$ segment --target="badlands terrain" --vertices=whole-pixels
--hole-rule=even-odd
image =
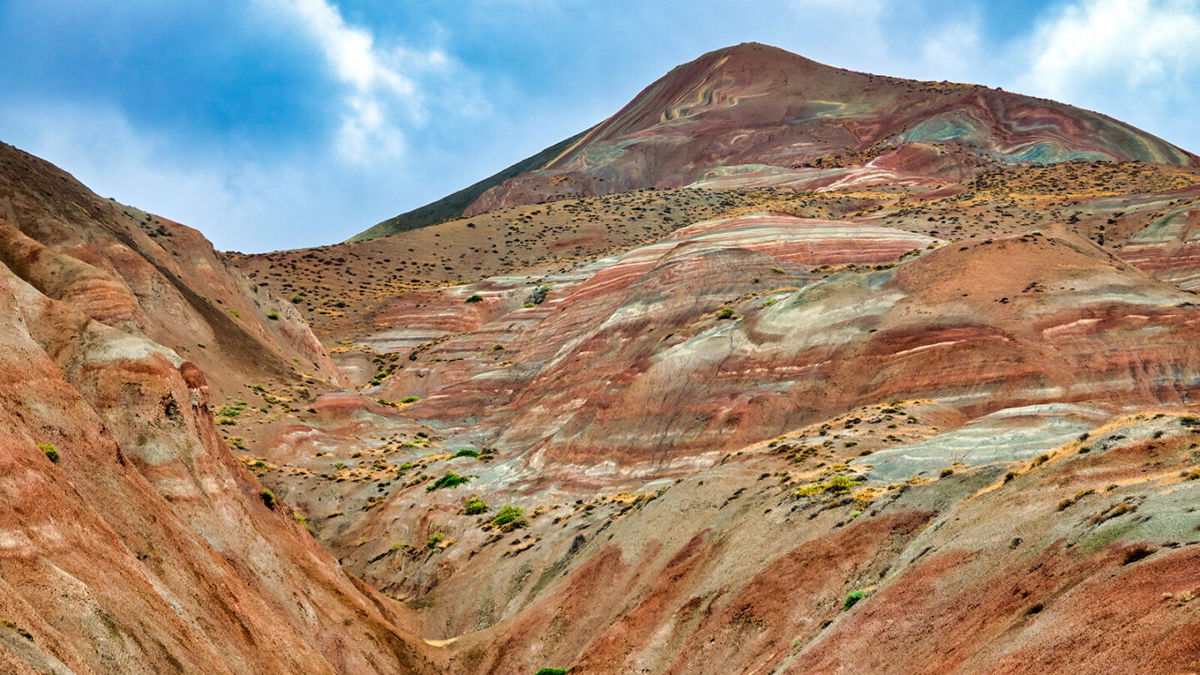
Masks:
[[[95,195],[64,172],[11,146],[0,146],[0,488],[0,670],[7,672],[536,673],[545,667],[578,673],[1193,672],[1200,670],[1200,399],[1200,250],[1200,157],[1096,112],[974,85],[904,80],[835,69],[765,45],[745,44],[706,54],[659,79],[606,121],[456,194],[374,226],[344,244],[255,255],[216,252],[195,229]]]

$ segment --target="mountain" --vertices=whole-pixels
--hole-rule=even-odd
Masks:
[[[645,187],[663,188],[697,185],[713,188],[745,184],[820,187],[846,180],[863,167],[886,163],[913,182],[960,176],[975,167],[1019,163],[1053,163],[1074,160],[1143,161],[1195,166],[1200,158],[1107,116],[1061,104],[975,85],[917,81],[866,74],[830,67],[770,46],[748,43],[711,52],[676,68],[646,88],[616,114],[590,130],[519,163],[474,186],[424,208],[443,218],[475,215],[501,207],[538,203],[554,199],[614,193]],[[432,218],[412,219],[414,211],[378,225],[351,240],[366,239],[436,222]],[[438,206],[453,198],[454,211]],[[469,194],[473,202],[459,210]]]
[[[1106,671],[1200,667],[1195,611],[1198,525],[1190,506],[1200,488],[1197,422],[1200,173],[1195,156],[1112,119],[1063,105],[969,85],[913,82],[834,69],[759,44],[710,53],[673,71],[554,159],[492,187],[457,219],[368,241],[238,258],[235,263],[264,288],[304,292],[300,308],[353,390],[326,392],[293,418],[247,428],[248,462],[261,481],[316,517],[318,538],[355,574],[414,608],[418,622],[457,671],[520,673],[557,665],[578,672],[751,672]]]
[[[620,112],[549,158],[400,223],[456,218],[367,240],[260,255],[220,254],[188,227],[96,196],[52,165],[0,146],[0,457],[7,459],[0,525],[0,664],[12,672],[179,671],[534,673],[559,667],[575,673],[1044,672],[1200,671],[1200,437],[1200,171],[1195,156],[1095,113],[970,85],[918,83],[833,69],[763,45],[739,45],[677,68]]]

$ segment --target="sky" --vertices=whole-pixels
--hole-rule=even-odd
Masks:
[[[172,0],[0,0],[0,139],[62,166],[98,193],[198,228],[220,249],[253,252],[336,243],[382,220],[453,192],[602,120],[674,66],[714,49],[749,41],[771,44],[830,65],[895,76],[977,83],[1059,100],[1119,118],[1196,153],[1200,150],[1200,0]]]

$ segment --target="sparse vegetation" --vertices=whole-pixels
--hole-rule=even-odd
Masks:
[[[718,311],[717,316],[717,320],[727,320],[736,318],[736,313],[732,308],[728,307],[723,307]]]
[[[854,487],[860,485],[862,481],[857,481],[845,475],[839,474],[831,476],[827,481],[812,483],[800,487],[796,492],[796,496],[813,496],[825,493],[835,494],[847,492]]]
[[[470,482],[470,477],[459,475],[452,471],[448,471],[447,473],[426,487],[426,491],[433,491],[438,489],[455,487]]]
[[[860,601],[866,596],[866,591],[862,590],[856,590],[849,593],[844,600],[843,605],[843,611],[848,610]]]
[[[473,294],[467,298],[464,302],[467,303],[477,303],[483,301],[483,297],[478,294]]]
[[[455,452],[452,458],[468,457],[473,458],[478,458],[480,455],[479,451],[471,448],[462,448]]]
[[[1144,544],[1135,544],[1124,551],[1122,564],[1127,565],[1138,561],[1151,555],[1157,551],[1157,548]]]
[[[533,306],[542,304],[545,300],[552,287],[548,285],[541,285],[532,293],[526,302],[526,306]]]
[[[46,442],[37,444],[37,448],[53,463],[58,463],[61,456],[53,444],[54,443]]]
[[[268,319],[273,320],[278,320],[280,317],[279,313],[275,312],[271,312],[266,315]]]
[[[500,528],[506,530],[524,527],[528,524],[524,518],[524,512],[522,508],[512,505],[506,505],[500,509],[497,513],[491,520],[489,524],[494,527]]]
[[[260,493],[260,498],[267,508],[274,510],[278,504],[276,497],[272,491],[268,489],[263,489]]]
[[[17,624],[9,620],[0,620],[0,627],[6,628],[13,631],[28,641],[33,642],[34,638],[30,632]]]
[[[491,509],[487,504],[478,498],[468,498],[464,504],[463,511],[464,515],[480,515]]]

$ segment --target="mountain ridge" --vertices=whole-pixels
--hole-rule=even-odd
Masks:
[[[712,166],[728,172],[731,164],[788,173],[798,188],[812,172],[794,171],[820,158],[881,148],[890,151],[910,143],[956,144],[980,156],[980,161],[1013,164],[1089,159],[1157,161],[1193,167],[1200,162],[1197,156],[1105,115],[1043,99],[970,84],[909,80],[842,69],[760,43],[745,43],[709,52],[676,67],[640,92],[613,115],[588,131],[509,167],[487,181],[506,176],[485,190],[460,212],[467,217],[496,208],[648,187],[679,187],[697,182]],[[351,239],[360,240],[397,230],[378,226]],[[540,162],[552,148],[567,146],[549,161]],[[949,100],[941,108],[921,99]],[[1081,141],[1081,136],[1098,138],[1094,144]],[[696,147],[706,145],[720,146],[710,152]],[[889,111],[891,105],[916,111]],[[675,150],[680,143],[691,150]]]

